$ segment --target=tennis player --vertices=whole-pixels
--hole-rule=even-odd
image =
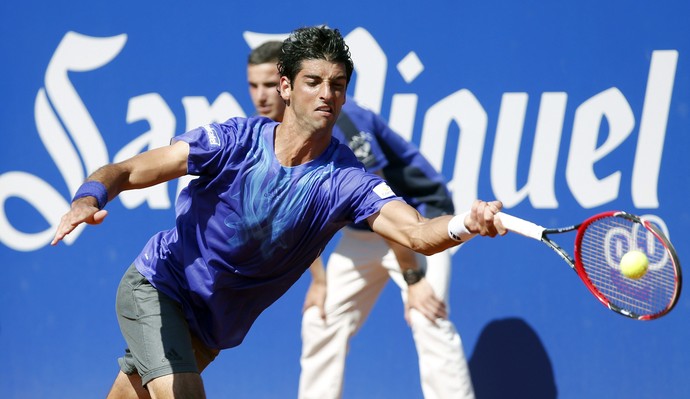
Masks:
[[[282,124],[263,117],[233,118],[221,124],[209,124],[176,137],[169,146],[151,150],[119,163],[106,165],[92,174],[76,193],[70,210],[63,216],[52,242],[54,246],[81,223],[101,224],[108,212],[102,208],[122,191],[150,186],[189,174],[200,176],[181,192],[176,205],[176,226],[153,236],[124,275],[117,294],[118,321],[128,347],[119,362],[121,368],[108,397],[203,398],[205,394],[200,373],[223,349],[239,345],[260,313],[281,296],[301,276],[339,229],[351,223],[366,221],[377,234],[428,256],[465,241],[477,234],[491,236],[506,233],[495,214],[502,208],[500,202],[476,201],[466,214],[426,219],[394,193],[380,177],[365,171],[350,149],[330,137],[343,103],[353,67],[349,52],[338,30],[324,27],[298,28],[285,40],[279,65],[280,93],[287,106]]]

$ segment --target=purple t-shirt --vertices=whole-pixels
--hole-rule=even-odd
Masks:
[[[189,143],[188,173],[200,176],[181,192],[176,205],[176,227],[153,236],[135,261],[136,268],[158,289],[182,304],[192,331],[210,347],[220,349],[239,345],[259,314],[286,292],[311,264],[338,230],[349,223],[362,221],[379,211],[384,204],[392,200],[400,200],[378,176],[366,173],[350,149],[334,139],[322,155],[308,163],[294,167],[283,167],[276,159],[273,145],[276,123],[266,118],[233,118],[222,124],[211,124],[188,132],[174,139]]]

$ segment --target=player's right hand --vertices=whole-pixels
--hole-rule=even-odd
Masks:
[[[495,201],[487,202],[479,200],[475,200],[470,211],[467,215],[464,222],[466,227],[471,233],[475,233],[484,236],[494,237],[497,235],[505,235],[507,231],[500,221],[500,217],[495,216],[501,211],[503,204],[499,201]]]

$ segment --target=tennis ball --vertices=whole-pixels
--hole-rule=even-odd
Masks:
[[[631,279],[638,279],[644,276],[647,271],[649,262],[647,256],[642,252],[637,250],[633,250],[626,253],[622,258],[620,264],[622,274]]]

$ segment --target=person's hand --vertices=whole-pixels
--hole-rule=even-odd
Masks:
[[[409,325],[411,325],[410,314],[409,316],[410,309],[414,308],[433,323],[439,318],[447,318],[447,311],[445,303],[436,296],[431,286],[424,277],[421,280],[414,284],[408,286],[407,302],[405,308],[405,319]]]
[[[312,281],[306,295],[304,304],[303,308],[303,312],[309,308],[313,306],[317,307],[319,311],[319,314],[322,320],[326,321],[325,302],[327,293],[326,290],[326,286],[325,282]]]
[[[71,208],[67,213],[63,215],[56,231],[56,233],[50,245],[55,245],[67,235],[73,231],[80,224],[84,223],[96,225],[101,223],[108,214],[107,210],[99,210],[93,197],[84,197],[76,200],[71,204]]]
[[[465,218],[464,222],[466,227],[470,232],[485,236],[495,237],[497,235],[505,235],[507,231],[496,214],[499,213],[502,208],[502,203],[499,201],[495,201],[487,202],[479,200],[475,200],[470,211]]]

